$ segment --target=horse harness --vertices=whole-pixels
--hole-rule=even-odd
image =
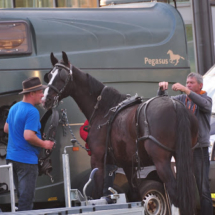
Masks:
[[[174,150],[167,147],[161,143],[156,138],[151,135],[150,136],[149,125],[147,118],[147,114],[146,111],[148,106],[150,102],[160,97],[161,96],[157,96],[155,97],[154,97],[141,104],[138,108],[136,112],[136,126],[137,138],[136,143],[138,146],[138,142],[142,140],[150,139],[162,148],[168,151],[173,152],[174,152]],[[139,137],[139,116],[142,109],[143,108],[144,113],[143,115],[144,119],[144,135],[141,137]],[[170,97],[169,97],[173,103],[174,107],[175,110],[176,108],[176,100]]]
[[[43,139],[51,140],[51,141],[55,142],[55,138],[59,121],[59,114],[57,110],[55,109],[49,109],[44,115],[41,120],[41,126],[42,124],[41,130],[41,134],[43,134],[45,128],[45,124],[50,116],[51,114],[51,117],[50,124],[45,136],[43,136]],[[52,184],[54,181],[52,176],[50,173],[52,170],[52,165],[50,157],[51,153],[52,155],[52,150],[44,149],[42,149],[39,155],[38,162],[38,175],[40,176],[43,174],[47,175],[50,177]]]
[[[91,123],[96,111],[98,108],[98,106],[102,98],[103,94],[103,93],[107,87],[106,85],[102,90],[101,93],[97,98],[97,102],[95,106],[94,107],[93,113],[91,115],[89,120],[89,124],[86,126],[84,126],[88,128],[87,129],[88,132],[91,126]]]
[[[144,102],[143,103],[143,99],[136,94],[135,96],[131,97],[128,98],[115,107],[111,108],[109,111],[115,112],[114,113],[108,121],[108,128],[106,140],[106,154],[108,149],[115,161],[113,150],[110,139],[110,135],[112,126],[112,123],[120,111],[136,104],[140,104],[137,109],[135,117],[136,121],[136,131],[137,135],[136,144],[136,157],[139,164],[138,147],[138,145],[141,140],[151,139],[154,142],[159,146],[164,149],[171,152],[174,152],[174,150],[164,145],[154,137],[150,134],[149,128],[149,124],[147,118],[147,113],[146,113],[149,103],[154,100],[160,97],[161,96],[157,96],[150,99]],[[143,115],[144,119],[144,135],[141,137],[139,137],[139,118],[142,108],[144,113]],[[176,109],[176,100],[170,97],[170,98],[173,103],[174,108]],[[101,125],[97,127],[100,129]]]

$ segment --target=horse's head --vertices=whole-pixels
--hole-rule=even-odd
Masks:
[[[44,92],[44,96],[42,100],[43,102],[43,106],[47,109],[49,109],[57,105],[60,100],[68,96],[69,96],[68,89],[67,91],[68,85],[68,84],[73,77],[72,76],[72,67],[65,52],[62,52],[62,56],[63,60],[59,62],[57,58],[56,59],[52,52],[50,56],[53,67],[53,69],[49,72],[45,74],[44,79],[45,82],[48,83],[48,87],[46,88]]]

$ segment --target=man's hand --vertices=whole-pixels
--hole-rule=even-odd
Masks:
[[[51,149],[50,150],[54,147],[54,142],[49,140],[45,140],[44,143],[44,144],[43,148],[47,149]]]
[[[30,130],[25,130],[24,133],[24,137],[26,141],[35,146],[36,146],[47,149],[52,149],[54,145],[54,142],[49,140],[42,140],[39,138],[37,136],[34,131]]]
[[[159,82],[159,86],[162,91],[164,91],[168,89],[168,82]]]
[[[172,85],[172,89],[175,91],[181,91],[188,95],[190,94],[190,90],[186,87],[179,83],[175,83],[177,84]]]

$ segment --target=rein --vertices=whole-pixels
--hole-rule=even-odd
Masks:
[[[50,140],[54,142],[55,142],[55,146],[56,145],[55,138],[59,121],[59,114],[57,110],[55,109],[50,109],[45,113],[41,119],[41,125],[42,125],[41,129],[41,133],[43,134],[45,127],[46,123],[51,115],[51,118],[49,126],[47,133],[43,136],[43,139]],[[52,167],[51,158],[49,158],[52,153],[53,149],[49,150],[47,149],[43,149],[40,154],[39,156],[38,163],[38,170],[39,176],[43,174],[47,175],[50,177],[52,184],[54,181],[52,175],[49,173],[52,171]]]

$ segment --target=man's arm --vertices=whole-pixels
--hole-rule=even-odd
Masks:
[[[211,98],[209,97],[203,97],[200,95],[190,90],[186,87],[180,84],[181,83],[177,83],[173,85],[172,88],[175,91],[181,91],[185,93],[199,108],[201,110],[207,112],[211,112],[212,102]]]
[[[54,142],[48,140],[44,140],[44,141],[37,137],[37,136],[34,131],[30,130],[25,130],[24,133],[24,137],[26,141],[35,146],[36,146],[47,149],[52,149],[54,144]]]
[[[188,95],[190,94],[190,90],[186,87],[179,83],[175,83],[177,84],[172,85],[172,89],[175,91],[181,91]],[[168,89],[168,82],[159,82],[159,87],[160,91],[164,91]]]
[[[8,123],[6,122],[4,126],[4,132],[7,133],[8,133]]]
[[[172,85],[172,89],[175,91],[180,91],[188,95],[189,95],[191,91],[186,87],[183,85],[179,83],[175,83],[177,84]]]
[[[211,114],[212,103],[212,99],[209,97],[208,96],[204,97],[192,91],[191,92],[188,97],[198,106],[200,110],[206,112],[210,112]]]

